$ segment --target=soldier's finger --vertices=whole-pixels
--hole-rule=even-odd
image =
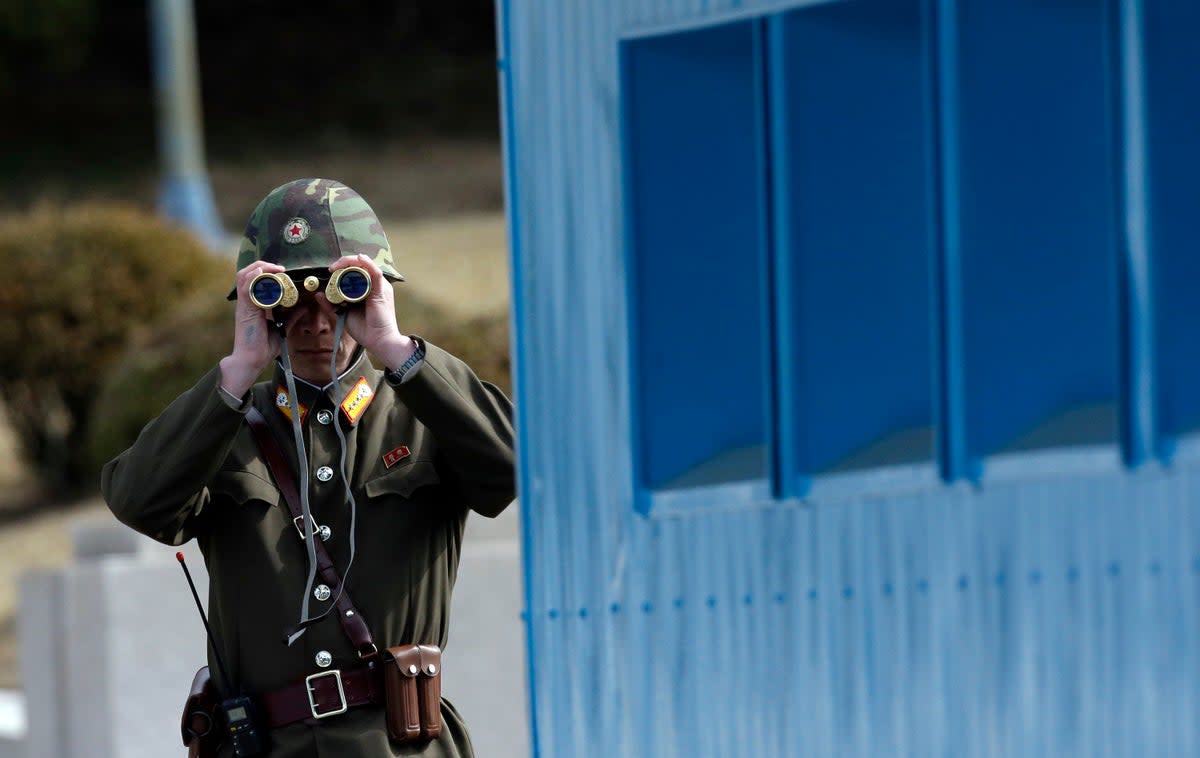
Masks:
[[[244,269],[239,274],[237,282],[237,289],[242,292],[247,291],[254,280],[260,275],[264,273],[282,273],[286,270],[281,266],[263,262],[259,262],[256,264],[252,264]]]
[[[356,266],[365,269],[370,277],[373,291],[379,293],[384,282],[382,270],[374,260],[365,254],[359,254],[352,256],[347,256],[337,262],[346,261],[345,266],[338,266],[341,268],[352,266]]]
[[[329,265],[329,271],[334,271],[353,266],[360,267],[372,271],[378,269],[377,264],[368,255],[360,254],[343,256]]]
[[[252,278],[259,273],[280,273],[285,270],[283,266],[265,261],[254,261],[249,264],[238,271],[236,277],[239,281],[245,278]]]

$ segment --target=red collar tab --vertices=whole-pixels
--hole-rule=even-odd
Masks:
[[[375,394],[365,377],[360,376],[358,380],[341,401],[340,406],[343,413],[351,425],[355,424],[373,400]]]

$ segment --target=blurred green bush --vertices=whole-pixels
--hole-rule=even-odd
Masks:
[[[90,464],[94,470],[133,443],[142,427],[183,391],[187,390],[231,348],[233,305],[217,295],[193,297],[151,328],[134,335],[122,359],[117,361],[107,378],[95,404],[88,449]],[[466,320],[453,317],[432,303],[411,295],[402,284],[396,290],[398,320],[402,329],[421,336],[465,360],[482,377],[510,392],[507,313]]]
[[[498,385],[507,394],[511,396],[512,390],[509,344],[509,323],[507,310],[468,319],[453,316],[433,303],[411,294],[403,283],[396,286],[397,316],[399,327],[405,332],[418,335],[464,360],[480,378]]]
[[[192,386],[232,349],[234,304],[224,299],[233,275],[233,262],[226,260],[221,293],[205,292],[189,298],[147,328],[133,332],[123,353],[106,375],[93,406],[87,450],[89,468],[96,473],[107,462],[132,444],[143,427],[179,395]]]
[[[0,279],[0,310],[7,324],[0,331],[0,389],[27,463],[32,465],[45,486],[67,492],[94,484],[94,471],[86,453],[92,404],[105,377],[123,351],[130,335],[140,326],[157,322],[193,292],[204,291],[219,299],[229,285],[230,263],[214,256],[188,232],[144,211],[117,205],[90,204],[71,207],[42,205],[28,212],[0,217],[0,258],[6,261],[6,272]]]

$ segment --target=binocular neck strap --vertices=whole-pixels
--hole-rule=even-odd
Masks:
[[[336,608],[345,588],[356,555],[356,523],[357,505],[349,481],[347,470],[347,450],[348,446],[345,433],[335,411],[334,429],[338,439],[340,452],[339,466],[347,503],[350,509],[349,554],[348,562],[337,588],[337,593],[329,603],[326,611],[312,621],[319,620]],[[346,308],[339,308],[334,335],[334,348],[330,366],[331,386],[336,386],[338,381],[338,368],[337,364],[342,337],[344,333],[346,314]]]
[[[314,540],[313,519],[310,508],[308,458],[302,430],[298,396],[290,360],[285,327],[281,324],[277,324],[281,338],[281,361],[288,393],[291,422],[297,454],[298,472],[298,486],[303,517],[305,542],[308,560],[308,574],[301,601],[300,624],[287,635],[286,643],[290,646],[303,634],[309,622],[309,598],[315,582],[318,566]]]
[[[335,419],[333,426],[339,441],[340,453],[340,471],[346,498],[350,508],[349,561],[337,587],[337,595],[329,602],[325,611],[314,617],[309,616],[309,602],[318,569],[316,550],[315,520],[311,513],[308,486],[308,463],[301,425],[296,388],[288,354],[285,329],[279,326],[283,344],[281,354],[289,398],[292,425],[298,457],[300,499],[304,526],[304,538],[309,560],[309,571],[301,603],[300,622],[286,635],[289,646],[302,635],[308,627],[324,618],[338,607],[356,556],[356,526],[357,504],[350,485],[347,470],[347,441],[340,421]],[[340,308],[337,319],[330,368],[330,387],[336,386],[338,379],[338,365],[339,349],[345,327],[346,311]]]

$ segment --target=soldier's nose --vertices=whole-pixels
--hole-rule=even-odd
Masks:
[[[321,305],[314,298],[302,298],[301,302],[296,306],[291,323],[289,325],[289,330],[297,330],[305,335],[321,334],[331,330],[331,322]]]
[[[302,330],[305,334],[321,334],[329,332],[331,328],[329,321],[321,312],[317,311],[312,313],[307,317],[302,320],[300,325]]]

